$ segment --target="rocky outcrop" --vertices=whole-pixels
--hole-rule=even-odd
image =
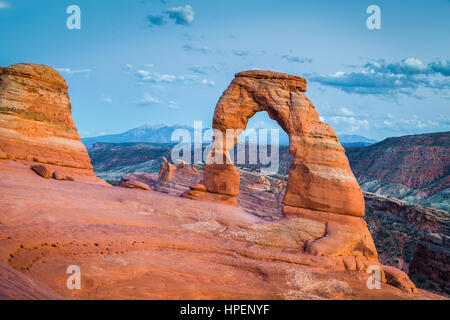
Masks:
[[[44,165],[32,165],[31,168],[34,171],[43,178],[48,179],[52,176],[52,172]]]
[[[67,89],[67,84],[60,74],[48,66],[24,63],[4,67],[0,67],[0,149],[15,160],[32,162],[49,165],[50,170],[59,167],[63,172],[92,177],[95,182],[94,175],[88,154],[84,146],[81,142],[71,114],[71,105]]]
[[[418,244],[409,268],[409,275],[417,281],[421,282],[421,286],[428,289],[431,289],[436,292],[444,292],[450,297],[450,238],[449,233],[445,234],[441,234],[431,233],[424,236]]]
[[[194,199],[219,202],[238,206],[236,198],[239,194],[240,175],[230,160],[229,150],[234,147],[240,134],[246,127],[248,121],[256,112],[265,111],[274,119],[289,136],[289,151],[293,159],[290,168],[284,199],[283,213],[288,217],[300,217],[305,220],[310,220],[322,230],[306,242],[305,249],[308,254],[331,256],[346,256],[350,259],[365,261],[377,261],[377,253],[366,224],[361,218],[364,214],[364,199],[360,188],[351,170],[343,148],[340,144],[333,129],[321,121],[315,107],[304,94],[306,90],[306,80],[300,77],[268,71],[245,71],[237,74],[216,105],[212,126],[215,130],[213,147],[206,161],[203,184],[207,191],[191,190],[182,196]],[[230,138],[229,129],[235,130],[236,134]]]
[[[409,275],[419,287],[441,293],[450,293],[450,270],[448,266],[450,265],[450,218],[447,212],[411,203],[390,197],[364,192],[366,203],[366,219],[378,250],[381,263],[390,265],[401,269]]]
[[[406,273],[399,269],[395,268],[391,266],[382,266],[386,278],[386,282],[408,293],[417,293],[418,291],[415,285],[411,281]]]
[[[411,202],[446,210],[450,209],[448,198],[450,191],[450,132],[433,133],[390,138],[375,144],[361,148],[355,147],[346,148],[346,152],[349,159],[351,167],[361,186],[366,191],[391,196]]]
[[[162,184],[166,184],[172,180],[175,168],[173,164],[172,164],[164,157],[162,157],[161,166],[159,174],[159,182]]]
[[[276,120],[284,131],[288,133],[290,141],[289,149],[293,159],[291,165],[284,203],[287,207],[302,208],[360,217],[364,215],[364,200],[361,191],[351,170],[344,151],[331,127],[320,121],[319,116],[313,105],[303,93],[306,89],[306,80],[300,77],[268,71],[245,71],[237,74],[216,105],[212,127],[223,135],[222,139],[215,137],[215,143],[209,159],[224,159],[222,165],[213,160],[206,164],[204,184],[208,192],[233,197],[239,194],[239,176],[232,163],[226,163],[229,156],[228,152],[237,141],[237,137],[226,142],[226,130],[244,130],[249,119],[257,112],[266,111],[272,119]]]
[[[123,183],[123,187],[134,189],[135,189],[145,190],[148,191],[152,189],[146,184],[138,181],[130,180]]]

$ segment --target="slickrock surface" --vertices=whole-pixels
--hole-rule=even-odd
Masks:
[[[71,114],[71,105],[65,80],[53,69],[47,66],[27,63],[23,63],[0,68],[0,145],[1,153],[5,153],[16,160],[25,161],[30,164],[49,164],[50,169],[59,168],[65,174],[84,176],[81,180],[99,182],[94,175],[88,154],[84,146],[81,142]]]
[[[0,300],[58,300],[63,299],[62,297],[41,283],[6,265],[0,262]]]
[[[139,189],[148,191],[152,189],[146,184],[138,181],[131,180],[129,181],[124,182],[123,186],[127,188],[135,189]]]
[[[238,139],[227,143],[225,137],[227,129],[245,129],[248,121],[256,112],[266,111],[272,119],[276,120],[283,130],[288,133],[290,140],[290,150],[293,160],[291,164],[287,188],[284,198],[284,204],[289,207],[302,208],[360,217],[364,215],[364,199],[358,184],[351,170],[343,148],[340,144],[333,129],[328,125],[320,121],[319,116],[314,106],[303,93],[306,89],[306,79],[299,77],[267,71],[245,71],[237,74],[220,98],[215,109],[212,127],[222,132],[224,140],[216,138],[216,147],[209,157],[229,157],[228,152]],[[208,192],[233,197],[239,193],[239,175],[233,165],[226,163],[221,164],[213,163],[206,165],[204,183]]]
[[[342,257],[313,256],[304,252],[305,240],[323,234],[323,225],[298,217],[286,217],[277,221],[268,221],[237,208],[208,202],[194,201],[167,194],[100,185],[40,178],[22,163],[9,160],[0,160],[0,261],[25,275],[41,282],[65,298],[72,299],[88,298],[99,299],[348,299],[439,299],[439,296],[420,290],[418,294],[410,294],[392,286],[383,283],[380,290],[369,290],[366,285],[368,273],[348,270]],[[78,265],[81,270],[81,290],[69,290],[66,286],[68,265]]]

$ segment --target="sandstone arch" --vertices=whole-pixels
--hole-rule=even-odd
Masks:
[[[293,159],[290,169],[286,192],[284,198],[285,212],[295,208],[301,208],[360,217],[364,215],[364,199],[360,188],[351,170],[343,148],[340,144],[333,129],[327,124],[321,121],[315,107],[304,94],[306,90],[306,78],[269,71],[246,71],[237,74],[216,105],[212,127],[225,133],[227,129],[245,129],[248,121],[256,112],[265,111],[274,119],[289,136],[289,150]],[[236,204],[235,198],[239,193],[239,174],[232,164],[214,164],[206,164],[204,182],[207,192],[192,191],[187,196],[192,198],[225,200],[229,203]],[[236,141],[228,145],[223,143],[222,151],[217,148],[211,153],[222,153],[225,158]]]

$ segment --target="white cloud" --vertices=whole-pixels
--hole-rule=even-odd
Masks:
[[[341,115],[342,114],[347,116],[351,116],[355,114],[350,110],[344,107],[340,108]]]
[[[211,48],[207,46],[194,46],[190,44],[186,44],[182,46],[183,50],[190,52],[198,52],[206,54],[222,54],[222,52],[220,50]]]
[[[142,99],[135,103],[141,106],[154,106],[159,105],[164,106],[164,105],[171,109],[177,109],[179,108],[178,104],[174,101],[168,101],[166,102],[152,96],[153,95],[145,94]]]
[[[136,71],[136,75],[140,81],[160,84],[165,83],[167,84],[176,82],[186,84],[200,84],[210,86],[215,85],[215,81],[201,77],[197,75],[178,75],[180,76],[169,74],[162,74],[158,72],[152,72],[145,70],[140,69]]]
[[[413,91],[421,87],[439,90],[446,90],[450,89],[450,61],[446,60],[437,60],[427,64],[416,58],[410,58],[388,64],[385,60],[381,60],[369,62],[362,66],[360,70],[349,72],[340,71],[333,74],[325,75],[321,75],[313,74],[308,76],[309,80],[317,82],[323,85],[335,87],[347,93],[388,95],[405,94],[413,96]]]
[[[190,5],[185,5],[184,7],[180,6],[181,7],[174,7],[167,10],[166,13],[168,14],[169,18],[174,20],[175,24],[184,25],[190,25],[194,22],[195,13],[193,9]]]
[[[192,72],[205,75],[209,73],[210,72],[217,72],[219,71],[219,67],[216,65],[205,65],[199,66],[201,65],[190,66],[189,68]]]
[[[112,103],[114,101],[109,97],[103,97],[102,96],[101,101],[108,103]]]
[[[90,69],[84,69],[74,70],[70,68],[55,68],[58,72],[69,75],[82,74],[87,74],[92,72],[92,70]]]
[[[291,63],[312,63],[313,61],[311,58],[295,56],[287,55],[285,55],[281,57]]]

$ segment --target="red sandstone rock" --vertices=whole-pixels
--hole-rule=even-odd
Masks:
[[[371,262],[354,254],[350,256],[314,256],[305,252],[308,243],[323,238],[325,222],[304,216],[296,215],[270,220],[246,212],[239,208],[185,199],[161,193],[83,183],[60,183],[54,180],[43,180],[22,163],[6,160],[0,162],[0,181],[15,181],[13,185],[0,183],[0,210],[2,222],[0,226],[0,260],[25,275],[36,279],[67,299],[331,299],[437,299],[442,298],[422,290],[414,296],[383,283],[380,290],[368,290],[361,266]],[[83,280],[81,290],[68,290],[65,284],[67,265],[80,265]],[[202,176],[181,170],[174,174],[173,182],[188,183],[179,175],[186,174],[192,180]],[[265,191],[259,195],[274,196]],[[0,287],[6,279],[0,276]],[[248,195],[243,193],[233,199]],[[257,204],[263,210],[267,212],[263,205]],[[248,179],[244,173],[241,180]],[[27,293],[28,286],[22,286]],[[331,216],[353,218],[338,215]]]
[[[58,171],[54,171],[52,175],[53,179],[58,180],[65,180],[66,178],[66,176],[61,173],[61,172],[57,170]]]
[[[206,192],[206,187],[202,184],[197,184],[195,185],[190,187],[191,190],[201,191]]]
[[[332,213],[316,211],[300,208],[285,206],[282,213],[290,217],[300,217],[306,220],[310,220],[314,221],[320,225],[321,234],[317,235],[314,240],[308,240],[304,251],[313,255],[326,256],[353,256],[355,260],[355,267],[358,263],[356,258],[361,258],[364,263],[363,267],[374,263],[378,264],[378,255],[370,233],[364,220],[360,217],[356,217],[332,214]],[[367,264],[365,261],[371,261]]]
[[[80,139],[72,118],[71,105],[67,91],[67,85],[62,76],[49,66],[26,63],[12,65],[8,67],[0,67],[0,144],[3,151],[15,159],[22,161],[33,161],[68,168],[72,173],[85,176],[85,180],[100,182],[94,175],[88,154]]]
[[[49,179],[52,175],[51,171],[44,165],[35,165],[31,166],[31,169],[37,173],[37,174],[46,179]]]
[[[127,188],[137,189],[146,190],[151,190],[151,188],[147,185],[144,183],[137,181],[127,181],[125,182],[124,182],[123,186]]]
[[[415,250],[413,258],[409,267],[409,275],[412,277],[422,276],[420,277],[437,282],[438,286],[449,292],[450,284],[450,237],[447,230],[449,230],[450,219],[447,217],[445,227],[443,228],[444,234],[430,233],[423,237]]]
[[[400,289],[408,293],[417,293],[418,291],[414,284],[410,280],[407,274],[401,270],[390,266],[386,266],[384,265],[382,266],[384,273],[385,271],[386,279],[387,283],[399,288]]]
[[[61,300],[63,298],[45,285],[26,275],[2,263],[0,263],[0,285],[0,300]]]
[[[320,121],[319,116],[313,105],[303,93],[306,89],[306,80],[300,77],[268,71],[248,71],[237,74],[216,105],[212,127],[221,132],[224,138],[227,129],[237,129],[244,130],[249,119],[257,112],[266,111],[272,119],[276,120],[283,130],[287,132],[290,138],[290,150],[293,160],[291,165],[287,188],[284,198],[284,205],[353,216],[364,216],[364,199],[360,188],[351,170],[343,148],[340,144],[333,129],[328,125]],[[208,192],[234,196],[238,194],[239,176],[232,164],[206,164],[204,183]],[[215,154],[223,158],[228,158],[228,152],[238,140],[236,136],[234,141],[215,140],[215,148],[210,155]]]
[[[163,184],[165,184],[171,181],[172,180],[175,168],[175,166],[168,161],[165,157],[162,157],[161,168],[159,174],[159,182]]]

